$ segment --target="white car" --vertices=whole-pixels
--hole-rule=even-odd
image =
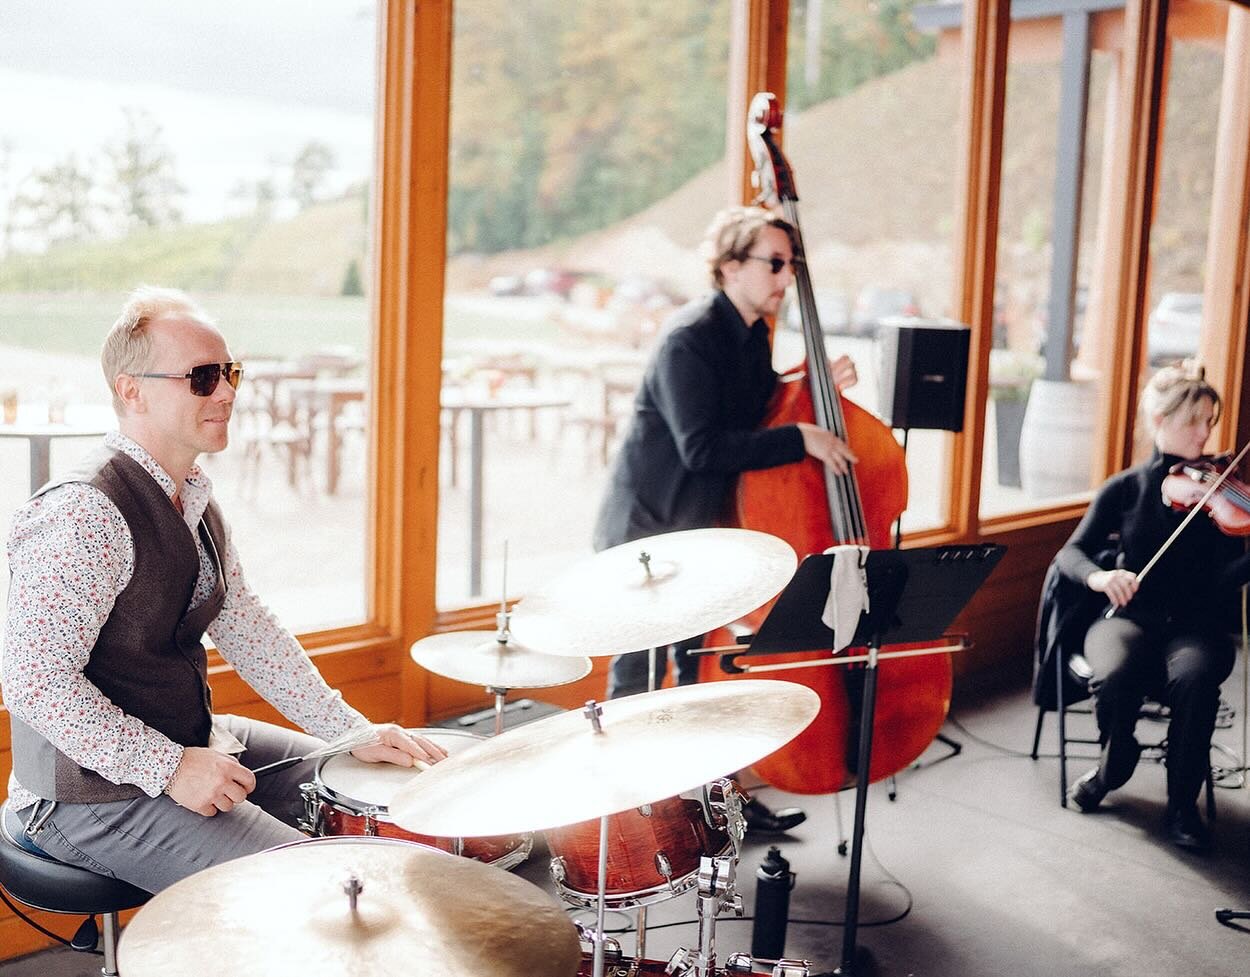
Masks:
[[[1147,343],[1149,364],[1160,365],[1194,356],[1198,349],[1202,325],[1203,293],[1169,292],[1164,294],[1149,317]]]

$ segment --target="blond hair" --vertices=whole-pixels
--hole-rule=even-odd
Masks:
[[[1219,420],[1221,409],[1221,397],[1212,385],[1206,381],[1204,368],[1194,360],[1185,360],[1174,364],[1160,368],[1151,378],[1143,390],[1140,399],[1140,408],[1152,436],[1157,432],[1158,422],[1183,412],[1191,416],[1196,412],[1202,400],[1211,400],[1214,410],[1212,424]]]
[[[729,261],[745,259],[765,227],[775,227],[784,231],[789,238],[793,249],[797,250],[797,236],[794,226],[778,215],[761,207],[753,206],[738,206],[725,209],[716,214],[707,230],[701,250],[706,261],[713,287],[720,288],[724,285],[722,266]]]
[[[101,366],[112,396],[115,413],[121,414],[123,405],[115,390],[115,383],[118,375],[137,375],[151,370],[152,339],[147,327],[155,320],[171,315],[179,315],[210,325],[213,321],[185,293],[178,289],[141,285],[131,293],[118,317],[105,337],[101,354]]]

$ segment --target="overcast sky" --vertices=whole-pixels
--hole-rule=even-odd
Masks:
[[[282,185],[285,165],[312,139],[331,145],[339,164],[329,183],[337,188],[368,178],[372,170],[376,58],[376,14],[373,4],[357,0],[59,0],[0,0],[0,139],[11,151],[9,183],[75,153],[80,160],[98,159],[104,144],[124,132],[124,107],[143,108],[161,127],[164,141],[175,157],[179,179],[188,189],[184,213],[193,220],[216,220],[230,209],[230,192],[241,182],[270,178]]]
[[[376,17],[374,5],[360,0],[109,0],[0,0],[0,66],[29,72],[117,82],[148,83],[186,90],[302,103],[351,112],[371,112],[375,63]]]

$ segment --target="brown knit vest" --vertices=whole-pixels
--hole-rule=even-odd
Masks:
[[[225,587],[221,562],[226,536],[219,510],[211,501],[198,528],[218,573],[213,593],[203,604],[189,608],[200,568],[196,540],[162,488],[141,465],[122,452],[105,449],[74,473],[41,489],[39,495],[64,482],[85,482],[99,489],[115,504],[128,525],[134,548],[134,569],[130,580],[120,594],[92,649],[84,674],[114,705],[183,746],[207,746],[211,730],[211,695],[207,680],[206,652],[201,637],[224,603]],[[139,796],[143,791],[134,784],[116,784],[74,762],[26,724],[11,716],[13,768],[21,786],[46,799],[78,803],[120,800]]]

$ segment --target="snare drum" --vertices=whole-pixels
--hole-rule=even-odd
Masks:
[[[388,817],[389,804],[397,791],[419,775],[415,770],[387,763],[365,763],[347,753],[325,758],[316,766],[315,782],[301,785],[305,809],[304,829],[316,836],[377,836],[416,842],[507,869],[514,868],[527,858],[532,848],[532,834],[522,834],[480,838],[438,837],[419,834],[402,829]],[[473,747],[486,738],[469,732],[443,729],[411,729],[410,733],[429,739],[452,755]]]
[[[726,855],[740,844],[745,828],[738,792],[730,780],[718,780],[703,788],[699,798],[672,797],[609,817],[605,907],[617,909],[646,905],[665,900],[696,886],[701,857]],[[599,821],[593,820],[545,831],[551,858],[551,874],[562,897],[571,904],[586,907],[597,907]]]

